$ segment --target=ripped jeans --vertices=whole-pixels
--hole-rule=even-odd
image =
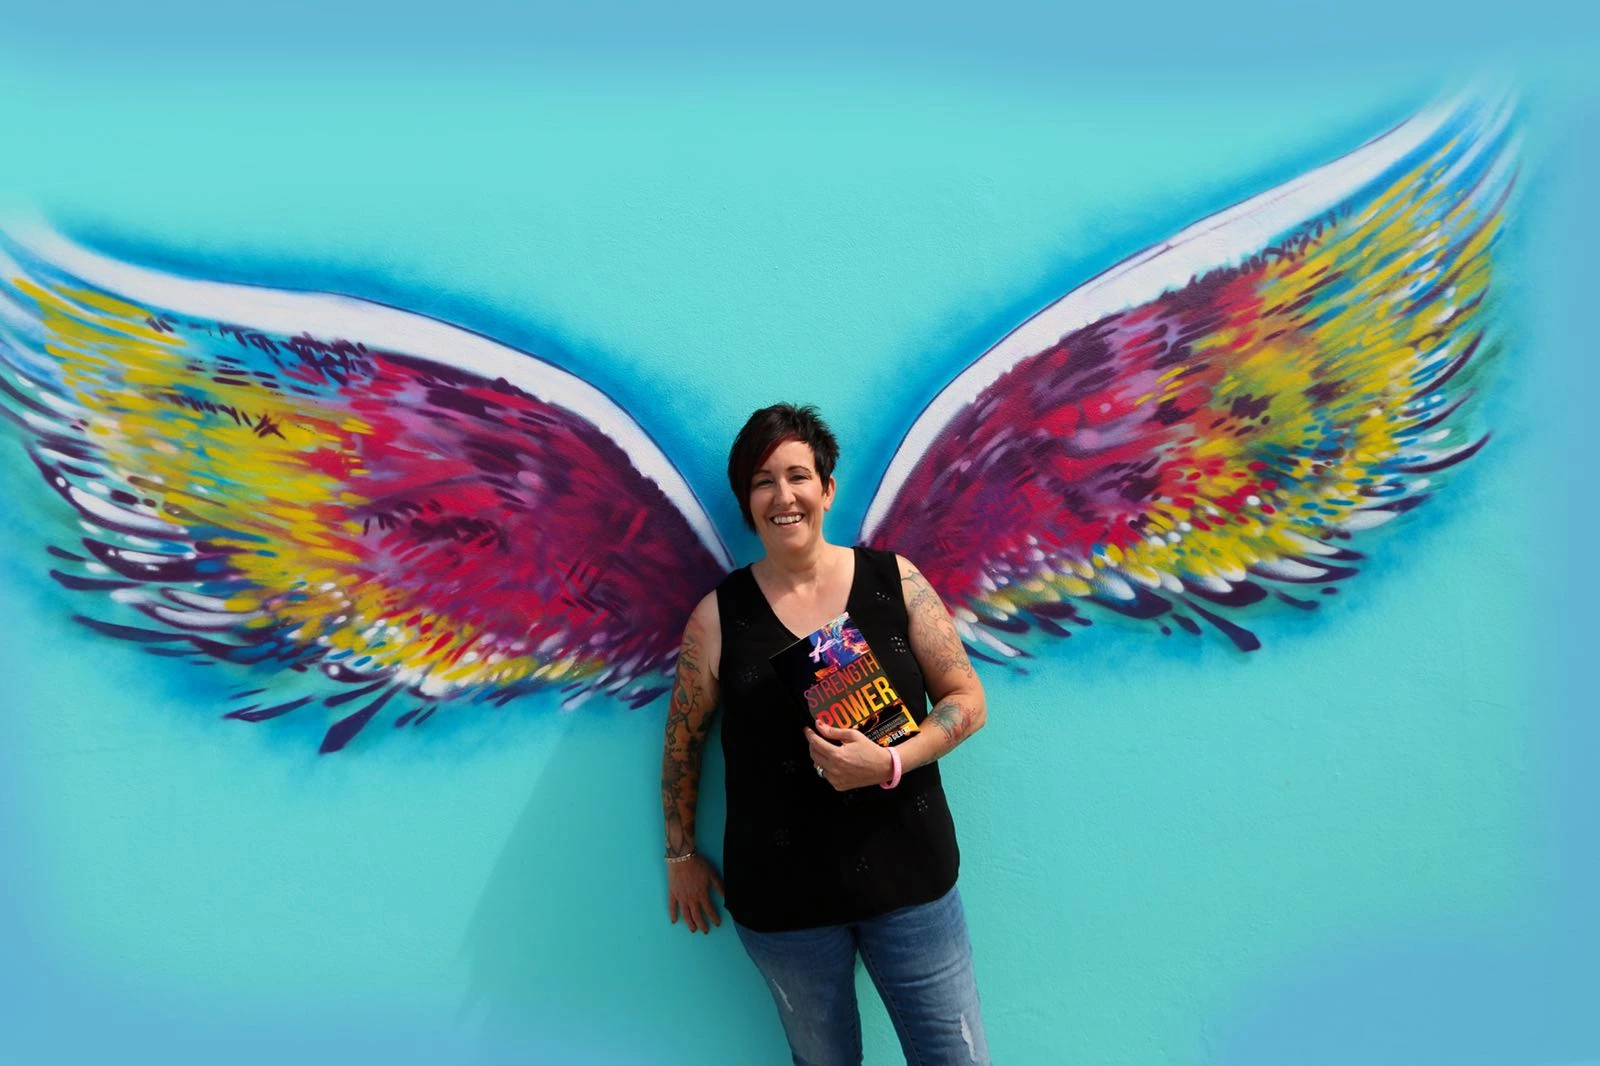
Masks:
[[[858,951],[888,1010],[909,1066],[990,1066],[982,1024],[969,940],[959,894],[955,888],[932,903],[904,908],[862,922],[777,933],[759,933],[735,924],[740,940],[771,989],[796,1066],[859,1066],[862,1060],[861,1029],[853,967]]]

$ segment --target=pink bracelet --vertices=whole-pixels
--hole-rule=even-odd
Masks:
[[[900,783],[902,774],[902,763],[900,755],[894,747],[889,747],[889,751],[892,761],[892,774],[890,780],[879,785],[884,789],[893,789]]]

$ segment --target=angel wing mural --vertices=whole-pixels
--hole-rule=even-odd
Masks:
[[[51,546],[58,582],[134,610],[137,623],[110,621],[103,602],[78,618],[101,633],[146,644],[152,651],[251,666],[253,676],[317,670],[337,691],[319,693],[329,708],[366,701],[330,727],[323,748],[338,750],[398,692],[415,698],[400,720],[424,719],[438,700],[508,700],[529,689],[557,683],[576,695],[605,690],[640,705],[662,690],[683,621],[704,588],[728,568],[729,558],[694,496],[636,424],[594,389],[548,365],[439,322],[358,301],[175,279],[110,262],[46,236],[31,250],[8,248],[0,345],[6,366],[0,392],[42,477],[76,512],[84,533],[74,544]],[[290,699],[258,701],[228,713],[251,722],[280,716],[320,698],[316,691]]]
[[[1260,647],[1256,635],[1215,609],[1248,607],[1268,596],[1310,607],[1284,590],[1331,582],[1355,573],[1352,537],[1426,500],[1438,475],[1483,447],[1466,413],[1476,376],[1499,349],[1489,289],[1504,210],[1516,173],[1507,109],[1464,106],[1419,116],[1344,158],[1201,222],[1120,264],[1040,312],[989,350],[944,390],[914,424],[868,509],[866,535],[914,559],[957,610],[964,637],[1006,657],[1017,654],[1003,634],[1087,622],[1090,605],[1145,619],[1167,615],[1193,631],[1198,616],[1247,651]]]
[[[640,707],[664,691],[682,622],[733,562],[686,480],[634,419],[594,387],[543,360],[434,319],[350,297],[232,285],[168,275],[106,258],[34,229],[0,239],[0,409],[41,478],[12,492],[54,492],[77,529],[47,549],[53,579],[79,595],[78,622],[161,655],[231,664],[251,684],[227,716],[257,722],[320,705],[330,721],[321,750],[338,751],[388,707],[396,726],[423,722],[442,704],[501,703],[552,686],[574,701],[599,692]],[[1499,349],[1491,284],[1516,154],[1508,107],[1468,101],[1420,115],[1342,158],[1210,218],[1112,268],[1045,308],[972,362],[915,420],[868,508],[859,539],[913,557],[951,605],[971,650],[994,660],[1016,657],[1022,632],[1062,636],[1106,611],[1198,632],[1204,624],[1251,651],[1250,609],[1267,598],[1312,607],[1299,589],[1352,576],[1360,534],[1421,502],[1487,439],[1471,412],[1477,377]]]

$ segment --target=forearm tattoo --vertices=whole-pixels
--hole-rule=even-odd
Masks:
[[[962,742],[971,733],[973,716],[970,711],[953,697],[946,697],[931,710],[926,720],[939,727],[946,735],[952,748]]]
[[[931,673],[960,682],[977,676],[954,624],[938,595],[921,573],[913,569],[902,577],[910,625],[918,648],[927,659],[927,665]],[[952,694],[939,701],[925,720],[940,728],[948,740],[947,750],[962,742],[975,728],[976,710]]]
[[[692,622],[681,645],[667,719],[662,769],[662,800],[666,830],[666,855],[676,857],[694,851],[695,821],[702,750],[709,730],[710,710],[704,697],[703,652],[697,628]]]

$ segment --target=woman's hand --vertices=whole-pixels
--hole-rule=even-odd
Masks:
[[[882,784],[890,779],[893,767],[890,752],[857,730],[837,728],[818,720],[806,733],[813,763],[827,782],[838,791],[843,791]]]
[[[667,863],[668,879],[669,913],[671,922],[676,924],[681,914],[691,933],[698,932],[709,933],[712,926],[720,926],[722,919],[711,895],[712,890],[723,896],[723,887],[715,870],[707,860],[697,854],[687,860]]]

